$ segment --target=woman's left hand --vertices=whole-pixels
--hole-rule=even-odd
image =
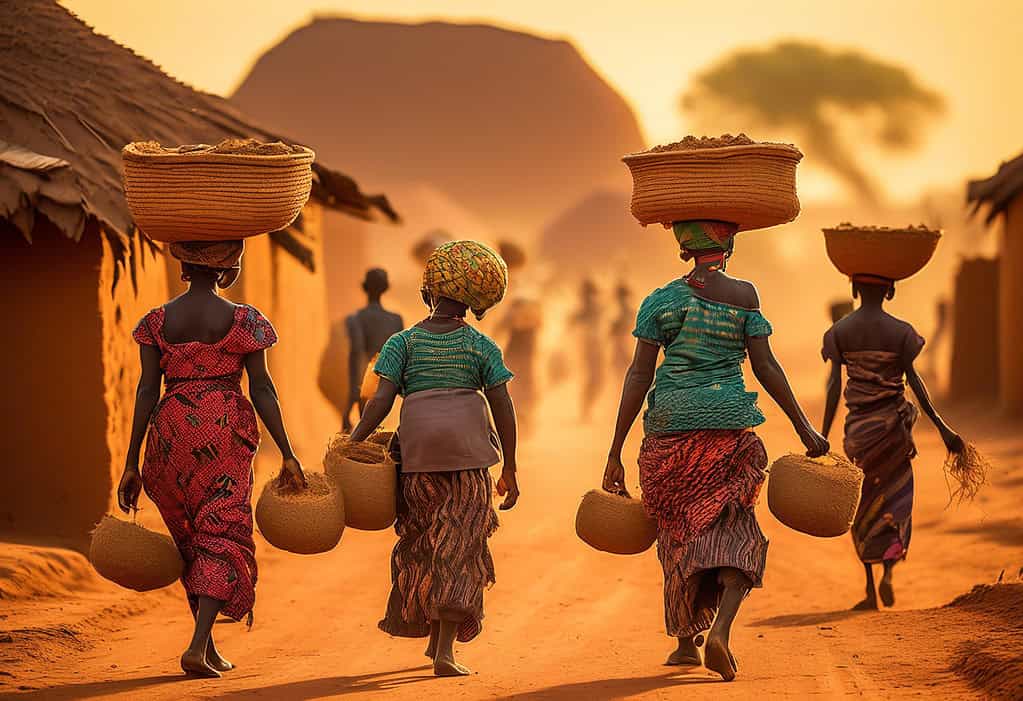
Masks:
[[[500,496],[504,496],[505,500],[499,507],[500,510],[509,510],[514,507],[517,502],[519,495],[519,489],[517,483],[516,474],[515,470],[504,469],[497,485],[497,491]]]
[[[299,491],[308,487],[308,482],[299,461],[294,456],[283,460],[281,471],[276,480],[277,484],[283,487],[287,487],[295,491]]]
[[[950,453],[957,454],[961,453],[966,448],[963,439],[958,434],[951,430],[942,433],[942,438],[948,452]]]

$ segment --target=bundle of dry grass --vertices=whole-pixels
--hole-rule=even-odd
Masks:
[[[306,473],[309,488],[296,491],[289,488],[283,488],[274,481],[267,483],[257,503],[255,517],[259,530],[270,544],[280,549],[297,554],[315,554],[330,551],[340,542],[345,525],[344,500],[337,485],[323,473]]]
[[[387,455],[386,446],[374,441],[352,442],[346,434],[338,433],[329,443],[324,460],[324,467],[327,474],[337,482],[344,497],[346,524],[354,529],[375,531],[389,528],[396,519],[397,474],[394,462]],[[383,440],[381,434],[375,434],[377,441]]]
[[[644,552],[651,547],[657,536],[656,522],[647,515],[641,500],[609,493],[602,490],[592,490],[585,494],[577,512],[576,531],[579,538],[595,549],[614,554],[630,555]]]
[[[781,522],[792,529],[818,537],[836,537],[848,532],[854,519],[859,502],[864,472],[842,457],[834,454],[813,458],[798,454],[789,454],[775,461],[771,467],[768,485],[768,503],[770,511]]]
[[[964,441],[962,450],[958,452],[949,452],[944,463],[944,467],[947,483],[949,478],[955,482],[955,486],[949,485],[950,498],[949,503],[961,504],[973,500],[986,482],[990,464],[986,458],[979,451],[974,444]]]
[[[108,515],[102,519],[93,532],[89,553],[89,560],[100,575],[121,586],[138,591],[147,591],[168,586],[181,578],[184,566],[179,550],[169,536],[151,531],[139,525]]]
[[[367,438],[367,442],[376,444],[381,446],[388,447],[394,435],[395,432],[379,430]]]

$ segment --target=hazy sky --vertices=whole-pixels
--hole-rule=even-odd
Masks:
[[[631,102],[651,143],[675,140],[686,133],[686,125],[676,109],[678,96],[692,75],[735,47],[769,44],[786,38],[813,39],[834,47],[856,48],[912,69],[923,84],[942,93],[949,103],[945,116],[931,131],[923,149],[911,157],[879,161],[885,185],[895,196],[914,196],[930,184],[957,185],[968,175],[986,175],[1023,148],[1023,3],[1018,0],[857,0],[719,0],[700,2],[681,0],[618,0],[610,2],[547,0],[63,0],[66,5],[94,27],[156,62],[171,74],[195,86],[216,93],[229,94],[259,54],[315,14],[339,14],[366,18],[417,21],[431,19],[485,22],[573,41],[595,68]]]

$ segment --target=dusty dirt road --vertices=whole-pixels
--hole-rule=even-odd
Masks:
[[[392,533],[346,532],[340,547],[324,556],[302,557],[279,552],[259,541],[261,571],[255,627],[217,625],[217,643],[239,668],[219,681],[183,680],[176,663],[190,632],[190,619],[178,590],[125,595],[107,586],[73,599],[45,599],[9,609],[0,618],[0,630],[11,631],[12,641],[0,649],[0,695],[21,699],[219,699],[225,701],[371,698],[385,691],[390,699],[540,699],[831,698],[975,697],[979,693],[949,670],[950,656],[972,636],[977,621],[947,610],[912,611],[941,605],[980,582],[993,582],[1002,568],[1023,565],[1019,547],[1023,530],[1010,494],[1023,492],[1022,441],[992,427],[977,437],[999,462],[994,481],[1014,489],[991,489],[974,505],[947,512],[941,446],[929,426],[918,427],[916,527],[909,560],[897,569],[897,610],[853,615],[847,608],[862,596],[861,570],[847,539],[819,540],[783,528],[761,504],[759,519],[771,542],[765,588],[754,591],[741,611],[733,641],[741,675],[729,685],[703,670],[680,670],[660,666],[672,646],[663,631],[659,567],[653,550],[636,557],[610,556],[589,549],[574,536],[574,510],[584,491],[598,484],[611,427],[610,405],[590,430],[558,416],[549,401],[539,435],[524,445],[520,460],[523,497],[518,508],[502,516],[502,527],[492,541],[499,581],[488,597],[484,632],[474,643],[459,648],[460,659],[476,672],[465,679],[434,679],[423,655],[424,642],[389,638],[375,628],[387,598]],[[764,402],[770,419],[762,434],[773,457],[798,446],[785,421]]]

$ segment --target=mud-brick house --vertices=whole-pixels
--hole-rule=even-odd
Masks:
[[[187,88],[132,51],[97,33],[57,3],[45,0],[0,1],[0,318],[3,322],[0,364],[5,377],[0,398],[0,438],[5,458],[0,473],[0,538],[50,537],[79,542],[110,505],[127,446],[139,360],[130,333],[144,311],[165,301],[179,283],[178,267],[134,226],[122,192],[120,150],[129,141],[152,138],[166,144],[213,143],[228,137],[279,138],[249,121],[225,100]],[[276,323],[282,340],[270,357],[297,448],[312,463],[337,420],[317,389],[315,370],[327,340],[326,273],[322,268],[321,224],[325,209],[341,211],[352,221],[393,215],[385,199],[364,196],[350,178],[315,162],[313,196],[294,226],[249,243],[238,297],[261,308]]]
[[[976,208],[987,207],[986,221],[990,225],[1000,221],[998,292],[999,398],[1002,409],[1011,414],[1023,414],[1023,363],[1019,362],[1023,354],[1023,324],[1020,319],[1023,314],[1023,153],[1012,160],[1001,164],[996,173],[987,179],[972,181],[967,185],[967,198]]]

